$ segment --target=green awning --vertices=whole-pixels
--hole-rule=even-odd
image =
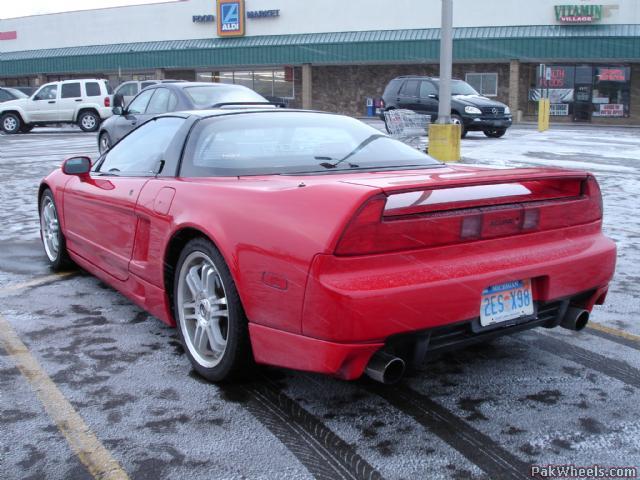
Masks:
[[[418,29],[285,35],[149,42],[88,46],[0,53],[0,76],[15,76],[41,73],[94,72],[164,68],[182,68],[293,65],[307,63],[327,65],[393,63],[435,63],[439,57],[439,29]],[[546,61],[640,61],[640,25],[556,25],[551,26],[472,27],[454,29],[454,60],[460,62],[502,62],[515,59],[527,62]]]

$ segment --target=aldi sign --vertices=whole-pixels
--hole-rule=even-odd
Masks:
[[[244,0],[217,0],[217,24],[218,36],[222,37],[243,36],[245,33],[245,9]]]
[[[603,17],[603,5],[555,5],[555,12],[556,20],[561,23],[574,24],[588,24],[600,21]]]

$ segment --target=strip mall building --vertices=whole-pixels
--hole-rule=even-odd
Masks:
[[[53,80],[84,77],[105,77],[114,85],[130,79],[168,78],[244,84],[265,95],[288,99],[290,105],[360,115],[366,112],[366,99],[380,97],[387,82],[397,75],[438,75],[440,0],[186,0],[172,2],[62,13],[0,20],[0,85],[39,85]],[[640,122],[640,0],[614,0],[604,5],[591,0],[570,0],[573,4],[562,4],[560,0],[454,0],[454,76],[465,79],[483,94],[505,102],[525,119],[534,116],[541,89],[550,92],[553,120],[620,124]],[[549,66],[549,76],[540,76],[540,64]]]

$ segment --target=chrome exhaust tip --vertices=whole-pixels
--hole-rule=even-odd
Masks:
[[[569,307],[566,312],[564,318],[561,320],[560,325],[562,327],[570,330],[579,331],[585,328],[588,323],[590,314],[587,310],[582,309],[574,307]]]
[[[402,377],[405,371],[405,363],[402,359],[382,351],[378,351],[373,356],[369,362],[365,370],[366,375],[367,375],[374,380],[384,384],[393,384],[398,382]]]

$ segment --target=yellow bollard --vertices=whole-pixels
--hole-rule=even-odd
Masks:
[[[429,137],[428,154],[435,159],[445,162],[456,162],[460,160],[461,156],[460,152],[461,136],[461,126],[452,124],[436,124],[429,124]]]
[[[550,100],[542,98],[539,100],[538,115],[538,129],[540,133],[549,129],[550,119]]]

